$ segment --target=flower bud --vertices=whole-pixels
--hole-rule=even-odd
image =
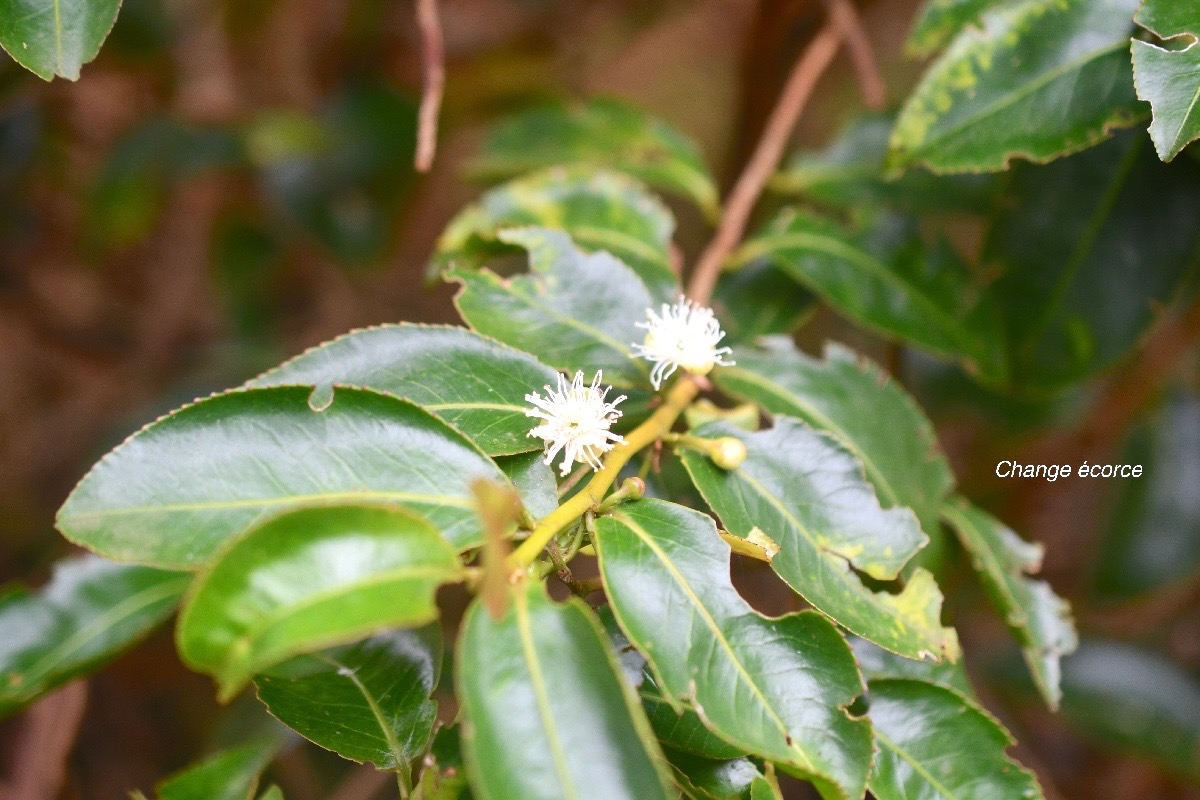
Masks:
[[[737,469],[747,458],[748,453],[745,445],[741,440],[734,437],[722,437],[713,441],[710,447],[709,456],[715,465],[725,470]]]

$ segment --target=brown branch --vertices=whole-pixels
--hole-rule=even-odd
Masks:
[[[687,293],[690,298],[703,305],[708,303],[724,262],[743,237],[751,212],[767,181],[782,157],[796,123],[817,83],[831,62],[839,46],[840,36],[837,24],[831,23],[821,29],[799,58],[768,121],[761,139],[731,193],[715,235],[700,257],[693,272]]]
[[[436,0],[417,0],[416,7],[418,24],[422,42],[424,85],[418,120],[417,143],[413,166],[420,172],[428,172],[432,165],[436,151],[438,120],[443,95],[445,76],[443,35]]]
[[[57,797],[65,779],[67,759],[72,749],[82,721],[87,699],[87,685],[85,681],[75,681],[41,700],[27,711],[24,718],[24,726],[14,753],[14,773],[12,782],[2,797],[13,800],[52,800]]]
[[[838,27],[848,50],[865,103],[871,109],[882,110],[887,104],[886,88],[869,40],[852,0],[828,0],[831,18]]]

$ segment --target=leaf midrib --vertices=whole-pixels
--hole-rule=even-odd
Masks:
[[[297,494],[271,498],[256,498],[228,501],[214,501],[166,504],[153,506],[137,506],[121,507],[64,515],[59,520],[59,524],[64,525],[73,521],[90,520],[115,516],[154,513],[162,513],[266,507],[298,503],[350,500],[360,500],[364,498],[373,498],[460,508],[473,508],[473,504],[467,499],[446,495],[430,495],[419,493],[367,490],[321,493]]]
[[[396,767],[403,765],[407,760],[403,749],[392,728],[375,698],[358,676],[356,671],[348,665],[337,660],[325,654],[320,654],[318,658],[335,668],[336,672],[351,681],[363,697],[374,717],[392,754]]]
[[[944,800],[958,800],[959,796],[946,787],[924,768],[922,764],[887,736],[876,726],[872,726],[878,740],[884,744],[908,764],[923,778],[942,795]]]

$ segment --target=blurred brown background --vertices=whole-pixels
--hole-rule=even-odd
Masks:
[[[442,0],[448,74],[437,158],[432,172],[418,177],[411,166],[421,67],[413,4],[404,0],[127,0],[111,39],[78,83],[43,83],[0,55],[0,579],[38,584],[69,547],[53,530],[53,512],[93,460],[140,425],[186,400],[239,383],[290,354],[356,326],[393,320],[452,321],[449,289],[423,286],[424,263],[444,223],[480,190],[462,170],[491,121],[545,99],[610,94],[634,101],[692,136],[727,185],[751,150],[787,70],[823,17],[817,0]],[[1000,484],[989,474],[999,456],[1067,462],[1114,457],[1153,402],[1135,370],[1089,390],[1102,400],[1026,407],[979,396],[915,358],[902,376],[922,392],[968,493],[986,502],[1026,536],[1047,542],[1047,578],[1074,603],[1085,634],[1150,644],[1194,679],[1200,663],[1200,616],[1195,579],[1182,580],[1146,599],[1091,603],[1091,566],[1118,499],[1103,482]],[[165,631],[93,679],[63,798],[111,798],[152,784],[197,756],[238,717],[217,708],[208,681],[181,668]],[[1200,799],[1184,777],[1107,736],[1093,736],[1078,714],[1049,715],[1010,674],[1011,645],[966,573],[948,576],[947,594],[984,698],[1021,741],[1016,755],[1041,774],[1050,800]],[[861,8],[894,102],[902,98],[922,68],[900,53],[916,0],[873,0]],[[841,55],[801,122],[797,143],[821,144],[862,106],[849,64]],[[291,800],[327,797],[345,777],[330,758],[310,747],[287,756],[272,772]],[[1139,362],[1197,388],[1195,360],[1179,359],[1178,330],[1152,335]],[[836,337],[886,361],[887,346],[821,311],[800,338],[807,348]],[[0,723],[0,775],[16,775],[29,755],[30,714]],[[709,233],[694,209],[674,203],[683,251],[693,259]],[[753,569],[738,579],[763,607],[771,607],[771,585]],[[1185,696],[1178,711],[1186,717],[1197,709]],[[370,794],[352,786],[341,800]]]

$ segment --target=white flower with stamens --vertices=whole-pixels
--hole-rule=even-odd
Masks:
[[[660,314],[650,309],[646,310],[648,321],[636,325],[647,330],[643,344],[633,344],[635,355],[656,362],[650,377],[655,390],[679,368],[694,375],[707,375],[715,365],[732,366],[735,362],[723,358],[732,352],[729,347],[717,347],[724,334],[711,309],[682,297],[672,306],[663,303]]]
[[[542,438],[546,443],[546,464],[551,464],[560,450],[564,452],[560,475],[566,476],[575,462],[589,464],[595,471],[602,467],[598,456],[613,449],[614,445],[624,441],[621,436],[610,431],[610,426],[623,414],[615,407],[627,398],[623,395],[608,403],[605,398],[611,387],[600,388],[602,373],[598,371],[589,387],[583,384],[583,372],[577,372],[569,384],[563,375],[559,373],[557,390],[545,385],[546,398],[536,393],[527,394],[525,400],[535,406],[525,414],[543,421],[527,435]]]

